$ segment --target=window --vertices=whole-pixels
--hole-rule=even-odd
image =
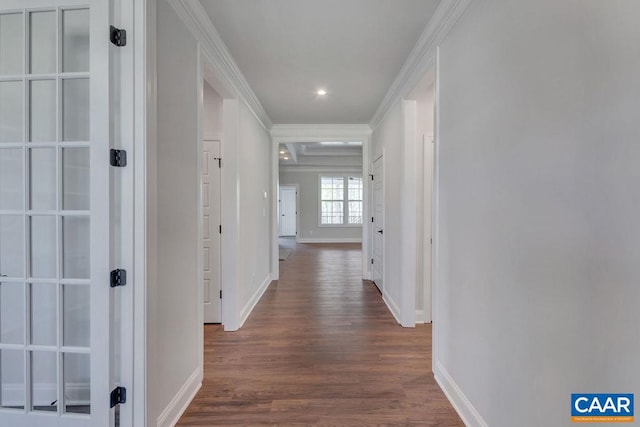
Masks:
[[[320,225],[361,225],[363,222],[363,184],[362,177],[348,176],[320,176]]]

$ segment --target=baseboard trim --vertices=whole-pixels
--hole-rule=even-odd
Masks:
[[[240,312],[240,320],[238,328],[239,329],[241,328],[260,299],[266,290],[272,282],[270,273],[264,280],[256,291],[251,298]]]
[[[464,423],[468,427],[488,427],[487,423],[483,420],[481,416],[449,374],[442,364],[436,360],[434,372],[434,378]]]
[[[385,292],[387,291],[383,292],[383,300],[387,306],[389,310],[397,322],[397,323],[401,325],[402,323],[400,320],[400,311],[398,306],[395,302],[389,295],[389,294]]]
[[[156,425],[160,427],[168,427],[175,426],[201,387],[202,385],[203,375],[202,368],[198,367],[191,375],[158,418]]]
[[[296,241],[298,243],[362,243],[362,238],[297,238]]]
[[[424,310],[416,310],[415,313],[415,323],[418,324],[422,324],[426,323],[424,320]]]

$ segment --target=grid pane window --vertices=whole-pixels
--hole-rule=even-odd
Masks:
[[[362,187],[363,189],[362,177],[336,176],[320,176],[320,225],[357,225],[362,224]]]

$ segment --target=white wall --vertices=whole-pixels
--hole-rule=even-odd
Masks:
[[[374,131],[372,137],[372,155],[370,159],[374,160],[384,153],[384,243],[385,247],[384,274],[384,290],[383,297],[394,313],[399,319],[402,296],[402,273],[401,204],[401,181],[402,159],[401,152],[402,130],[402,118],[400,102],[388,111],[386,117]]]
[[[148,230],[157,238],[157,281],[148,283],[149,296],[147,390],[148,394],[148,423],[155,426],[157,420],[170,405],[182,388],[199,369],[198,354],[198,334],[200,330],[198,320],[197,272],[198,242],[197,228],[199,179],[197,169],[199,158],[198,148],[197,97],[197,46],[195,40],[165,0],[159,0],[158,4],[157,47],[157,206],[149,206],[150,211],[157,211],[157,229]]]
[[[319,226],[319,176],[323,174],[330,175],[352,175],[361,176],[362,172],[356,172],[352,169],[341,171],[333,170],[325,173],[313,171],[306,171],[284,170],[280,170],[280,185],[291,185],[298,184],[298,188],[299,206],[297,207],[299,228],[297,238],[304,242],[306,240],[326,240],[337,241],[341,240],[352,241],[357,241],[362,239],[362,226],[350,227],[341,227]]]
[[[474,1],[440,49],[439,100],[439,233],[436,315],[436,360],[439,379],[452,379],[489,426],[511,426],[570,425],[570,393],[640,393],[640,341],[638,337],[640,289],[640,186],[640,126],[640,56],[638,52],[640,3],[631,1],[562,1],[510,2]]]
[[[245,103],[241,101],[239,106],[238,141],[239,156],[238,160],[239,180],[239,222],[238,261],[240,268],[238,287],[238,308],[240,312],[240,327],[270,282],[271,273],[270,268],[271,255],[270,250],[270,227],[271,223],[270,200],[278,195],[270,194],[270,176],[271,136],[255,117]],[[229,199],[222,202],[229,203]]]
[[[205,81],[203,88],[203,125],[203,137],[205,140],[218,138],[223,130],[222,115],[223,101],[221,96]]]

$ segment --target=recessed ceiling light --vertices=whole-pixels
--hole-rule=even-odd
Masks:
[[[284,160],[288,160],[290,158],[285,156],[284,159]]]
[[[280,150],[280,154],[285,154],[285,151],[284,150]]]
[[[317,91],[317,95],[323,96],[327,94],[326,90],[322,89],[321,89]]]

